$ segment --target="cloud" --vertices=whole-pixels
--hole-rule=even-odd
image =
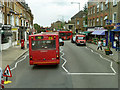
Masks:
[[[64,16],[64,20],[68,21],[66,20],[68,20],[79,11],[79,5],[75,4],[71,4],[71,2],[75,1],[74,2],[77,0],[58,0],[60,1],[56,0],[26,0],[26,1],[30,7],[34,16],[34,23],[37,23],[43,26],[50,26],[51,24],[52,23],[58,20],[59,18],[59,20],[63,18]],[[84,0],[79,0],[80,4],[81,3],[80,7],[81,5],[81,10],[84,5],[84,1],[86,0],[82,1]]]

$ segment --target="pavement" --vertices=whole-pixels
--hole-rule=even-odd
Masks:
[[[20,44],[19,46],[13,46],[6,50],[3,50],[2,52],[2,56],[1,54],[2,58],[2,69],[5,69],[7,65],[10,65],[14,62],[26,52],[28,51],[28,48],[23,49],[25,50],[21,49],[21,48]],[[0,65],[0,67],[1,67],[1,66]]]
[[[108,58],[116,62],[119,62],[119,58],[120,52],[116,51],[115,49],[111,48],[111,51],[114,53],[111,55],[106,55],[104,49],[108,48],[107,47],[103,47],[102,46],[103,50],[99,50],[101,49],[97,50],[97,45],[89,43],[87,43],[87,47],[88,47],[101,54],[102,55],[103,55]]]

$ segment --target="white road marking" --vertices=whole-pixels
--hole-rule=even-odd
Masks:
[[[15,66],[11,69],[10,68],[11,71],[17,68],[18,63],[19,63],[25,60],[26,58],[29,54],[23,56],[20,58],[24,58],[16,62]]]
[[[107,75],[112,76],[116,75],[116,72],[114,68],[113,67],[113,62],[105,58],[104,58],[99,54],[90,49],[91,51],[92,52],[99,55],[102,59],[104,59],[109,62],[111,63],[110,66],[113,72],[114,73],[70,73],[64,66],[67,62],[67,61],[63,56],[65,55],[62,48],[60,46],[60,52],[62,53],[61,58],[62,60],[63,58],[64,62],[62,66],[63,70],[69,75],[105,75],[109,76]],[[86,48],[88,49],[87,46]]]

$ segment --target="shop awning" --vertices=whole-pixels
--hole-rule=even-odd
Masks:
[[[91,34],[96,35],[105,35],[105,30],[96,30]]]
[[[84,32],[80,32],[80,34],[83,34],[88,35],[88,33],[92,33],[90,31],[86,31]]]
[[[115,29],[111,31],[119,32],[118,31],[120,32],[120,29]]]
[[[87,35],[92,32],[90,32],[90,31],[86,31],[82,33]]]

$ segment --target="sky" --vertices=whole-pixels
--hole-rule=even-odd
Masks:
[[[83,8],[85,4],[85,2],[86,4],[88,0],[25,0],[28,5],[31,8],[32,12],[33,16],[34,14],[34,23],[38,23],[40,26],[49,27],[51,26],[51,23],[56,22],[58,20],[66,21],[70,20],[72,16],[73,16],[77,13],[79,12],[79,4],[73,3],[75,4],[71,4],[71,2],[79,2],[80,4],[80,10],[83,10]]]

